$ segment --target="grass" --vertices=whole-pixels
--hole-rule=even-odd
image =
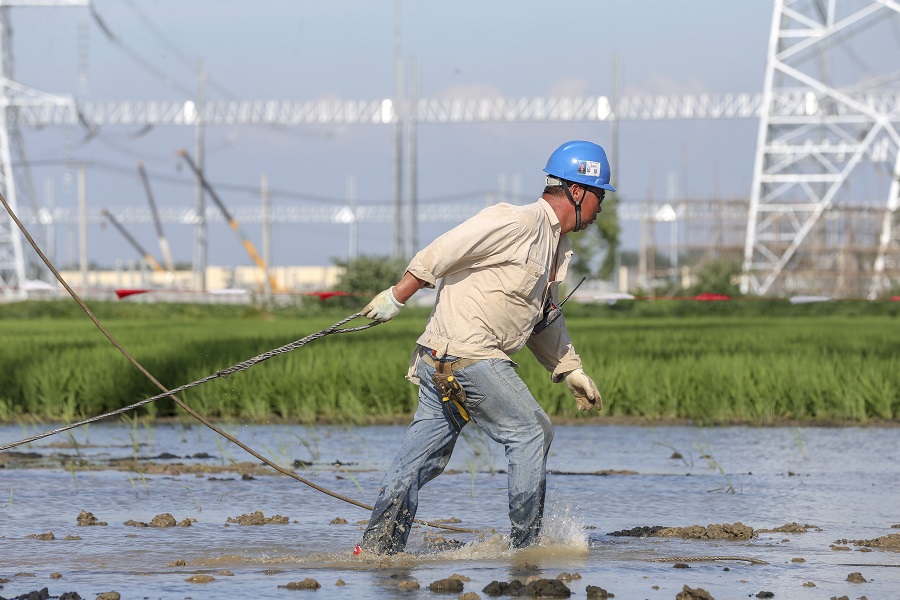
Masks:
[[[687,419],[700,424],[746,423],[767,424],[786,420],[870,422],[900,419],[900,328],[895,303],[862,303],[859,307],[832,305],[830,314],[820,305],[762,305],[765,301],[727,303],[632,302],[626,306],[567,306],[568,329],[588,373],[596,380],[604,397],[603,415],[650,420]],[[428,317],[424,310],[408,309],[392,322],[364,332],[324,337],[290,353],[277,356],[226,379],[218,379],[184,392],[180,398],[208,418],[262,422],[273,420],[308,423],[324,421],[354,424],[406,418],[415,409],[416,389],[404,379],[410,352]],[[0,422],[51,420],[69,422],[109,411],[159,393],[82,315],[54,306],[41,308],[4,305],[0,321]],[[155,304],[142,313],[140,304],[91,307],[113,336],[164,385],[176,387],[308,335],[341,320],[347,313],[320,311],[304,318],[287,309],[275,315],[238,307],[217,307],[204,314],[195,307],[170,307],[167,315]],[[550,416],[583,419],[597,418],[579,413],[565,385],[555,385],[526,349],[512,357],[522,366],[518,371]],[[164,398],[139,410],[141,417],[158,418],[182,414],[172,401]]]

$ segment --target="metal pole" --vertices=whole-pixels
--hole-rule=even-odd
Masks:
[[[614,186],[619,186],[618,172],[619,160],[619,132],[617,110],[619,100],[620,72],[620,61],[618,53],[613,54],[612,77],[612,100],[611,104],[612,108],[609,120],[610,126],[610,153],[609,157],[610,161],[611,179]]]
[[[87,211],[86,188],[86,168],[84,163],[80,163],[78,167],[78,194],[79,216],[79,262],[83,289],[86,291],[88,287],[88,268],[87,245]]]
[[[46,247],[47,249],[46,254],[53,263],[56,264],[56,226],[54,214],[55,202],[53,181],[51,177],[46,177],[44,183],[44,187],[45,201],[44,201],[47,219],[46,220]]]
[[[409,78],[409,106],[407,126],[407,161],[408,165],[407,206],[407,231],[405,240],[406,244],[405,258],[410,258],[415,254],[417,247],[417,132],[418,66],[414,56],[410,56],[408,68]]]
[[[402,171],[403,149],[403,83],[401,41],[401,0],[395,0],[394,6],[395,18],[394,43],[395,59],[395,91],[394,95],[395,129],[393,176],[393,229],[392,258],[401,258],[403,247],[402,214]]]
[[[261,190],[262,214],[263,227],[262,234],[263,256],[263,262],[265,266],[264,274],[264,301],[268,304],[271,300],[272,289],[269,272],[270,265],[271,247],[270,229],[271,225],[270,218],[270,205],[268,175],[262,172],[260,184]]]
[[[357,186],[356,178],[353,174],[346,177],[346,186],[345,191],[348,202],[351,209],[352,217],[349,226],[349,236],[348,259],[351,261],[357,258],[358,250],[358,226],[357,213],[358,209]]]
[[[197,176],[194,189],[196,220],[194,230],[194,259],[193,263],[195,287],[199,290],[205,292],[207,288],[206,274],[207,266],[207,226],[205,216],[205,199],[202,178]],[[206,75],[204,63],[201,59],[198,63],[198,94],[196,110],[196,120],[195,156],[197,166],[201,174],[204,168],[204,123],[203,119],[205,84]]]

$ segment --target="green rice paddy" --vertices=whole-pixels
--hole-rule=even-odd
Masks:
[[[686,419],[702,424],[744,423],[767,424],[791,420],[814,422],[880,422],[900,419],[900,322],[895,308],[826,311],[820,307],[792,307],[761,311],[758,305],[734,308],[723,303],[669,303],[665,309],[567,306],[567,327],[588,373],[597,381],[604,398],[604,415],[655,420]],[[360,423],[407,418],[415,408],[416,388],[404,379],[411,350],[427,319],[426,311],[409,308],[393,321],[362,332],[324,337],[285,355],[276,356],[245,371],[185,391],[180,398],[206,416],[225,420]],[[159,393],[75,307],[25,303],[1,307],[0,336],[0,421],[51,420],[69,422],[101,414]],[[110,304],[93,310],[113,336],[164,385],[174,388],[323,329],[354,311],[315,311],[305,318],[298,309],[269,312],[233,307],[204,310],[196,307]],[[550,384],[549,376],[526,349],[513,357],[525,382],[551,416],[597,419],[600,415],[579,415],[565,384]],[[183,414],[168,398],[141,408],[138,414],[158,418]]]

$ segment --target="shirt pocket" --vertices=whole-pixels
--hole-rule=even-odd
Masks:
[[[541,263],[527,258],[523,264],[515,264],[510,267],[509,290],[512,294],[528,299],[534,296],[536,288],[546,273],[546,267]]]

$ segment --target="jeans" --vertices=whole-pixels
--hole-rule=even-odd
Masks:
[[[466,394],[466,405],[471,421],[495,441],[503,445],[508,462],[508,494],[511,526],[510,545],[515,549],[536,543],[540,532],[546,489],[546,459],[553,437],[551,421],[514,370],[514,363],[504,359],[486,359],[453,372]],[[439,392],[432,379],[435,368],[420,359],[417,370],[420,381],[418,407],[398,453],[384,476],[376,504],[359,547],[378,554],[391,554],[404,551],[418,506],[419,489],[440,474],[448,463],[461,429],[466,425],[452,402],[443,403]]]

